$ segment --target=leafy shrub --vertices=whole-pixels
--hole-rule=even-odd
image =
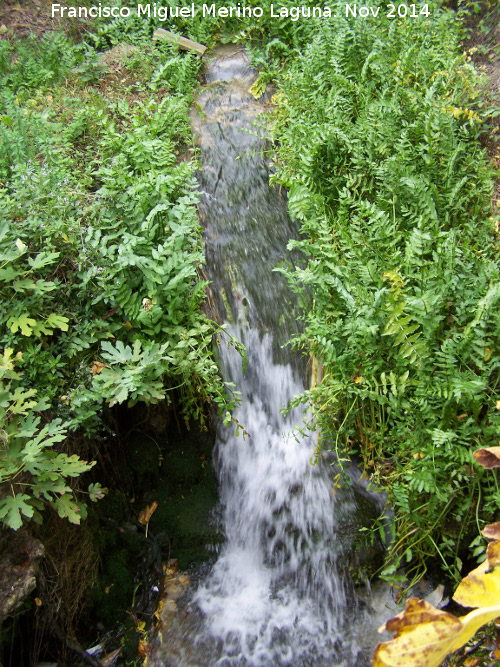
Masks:
[[[67,37],[61,33],[46,33],[40,38],[33,33],[29,38],[17,42],[15,46],[6,40],[0,40],[0,89],[10,90],[16,93],[52,85],[73,67],[78,59],[77,52]]]
[[[109,80],[110,96],[99,79],[99,89],[89,87],[86,67],[71,70],[65,83],[57,83],[72,63],[93,64],[96,50],[88,45],[73,47],[63,36],[53,35],[35,45],[33,41],[1,46],[4,88],[0,124],[0,199],[5,221],[0,230],[0,348],[15,356],[21,372],[2,386],[6,424],[4,444],[0,457],[0,521],[16,529],[24,518],[35,518],[44,501],[75,523],[84,510],[64,479],[77,476],[92,467],[72,452],[71,432],[78,429],[81,436],[104,438],[106,404],[169,401],[174,390],[186,419],[197,418],[203,425],[213,403],[222,411],[230,410],[236,401],[220,378],[212,351],[213,337],[225,334],[202,314],[205,282],[198,277],[204,260],[196,209],[195,163],[178,161],[178,153],[191,143],[188,108],[200,65],[190,54],[180,55],[168,45],[151,46],[149,35],[142,63],[132,56],[124,63],[139,77],[131,89]],[[21,417],[11,406],[24,395]],[[63,51],[62,58],[54,59],[55,45]],[[27,465],[26,456],[34,455],[37,463]],[[70,454],[53,449],[56,442]],[[34,411],[43,413],[44,426]],[[87,492],[100,495],[98,486]]]
[[[72,489],[67,483],[67,477],[76,477],[89,470],[95,464],[80,460],[78,456],[52,450],[55,444],[65,440],[68,427],[59,418],[40,426],[41,416],[37,414],[48,407],[45,401],[36,399],[37,392],[33,388],[25,389],[22,384],[22,375],[15,370],[15,365],[23,359],[20,352],[13,358],[13,349],[7,348],[0,359],[0,443],[1,450],[0,465],[0,480],[2,487],[0,498],[0,521],[16,530],[23,524],[22,516],[41,522],[41,512],[45,504],[51,504],[61,517],[66,517],[73,523],[78,524],[86,515],[85,503],[77,502]],[[104,491],[99,484],[91,484],[87,492],[92,500],[97,500]]]

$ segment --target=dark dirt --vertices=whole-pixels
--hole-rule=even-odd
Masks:
[[[477,69],[485,75],[485,88],[483,92],[486,108],[500,108],[500,6],[495,7],[493,2],[489,2],[484,12],[477,16],[473,16],[469,19],[468,26],[470,30],[470,38],[464,42],[465,49],[469,51]],[[498,171],[500,167],[500,115],[488,121],[488,133],[483,140],[488,153]],[[492,213],[500,216],[500,179],[497,179],[492,200]]]
[[[62,29],[76,38],[87,29],[85,20],[51,18],[51,8],[52,2],[48,0],[0,0],[0,38],[4,38],[10,30],[16,38],[22,38],[34,34],[40,37],[47,32]]]

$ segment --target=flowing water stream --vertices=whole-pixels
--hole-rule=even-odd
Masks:
[[[233,415],[251,436],[235,435],[235,425],[218,428],[215,458],[220,490],[220,519],[225,539],[213,565],[191,594],[182,618],[168,622],[158,664],[179,667],[307,667],[344,667],[368,664],[352,629],[357,612],[345,578],[348,538],[341,531],[348,515],[356,510],[352,492],[346,491],[336,495],[332,492],[332,468],[325,462],[314,467],[310,462],[316,445],[315,436],[300,436],[294,428],[303,422],[302,409],[295,409],[285,417],[280,410],[305,389],[305,363],[283,345],[297,329],[298,302],[281,275],[272,269],[292,257],[286,249],[288,240],[297,236],[297,227],[289,220],[285,196],[269,185],[269,175],[255,123],[265,108],[265,101],[255,101],[248,91],[255,77],[244,51],[225,46],[207,66],[206,86],[200,95],[193,123],[200,144],[202,168],[199,179],[202,201],[199,212],[206,232],[207,271],[217,312],[226,317],[229,332],[244,343],[248,351],[248,367],[244,373],[241,359],[233,347],[220,344],[221,365],[225,379],[234,383],[242,395],[242,404]]]

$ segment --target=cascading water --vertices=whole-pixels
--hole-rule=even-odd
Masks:
[[[335,567],[341,546],[335,541],[336,523],[331,480],[323,468],[310,466],[315,444],[311,439],[293,436],[292,431],[301,419],[301,413],[292,412],[285,419],[279,410],[304,389],[303,385],[290,365],[277,364],[273,359],[272,336],[249,328],[234,330],[244,341],[249,353],[248,371],[243,375],[240,358],[230,352],[224,355],[225,374],[239,387],[243,387],[243,404],[236,412],[236,417],[251,433],[251,438],[244,440],[234,434],[234,428],[220,429],[217,447],[217,455],[226,542],[212,571],[196,594],[195,601],[205,616],[208,630],[222,641],[221,657],[215,664],[260,666],[349,664],[340,658],[338,641],[341,637],[346,603],[344,589]]]
[[[233,347],[220,344],[221,365],[226,380],[233,382],[242,394],[242,404],[233,415],[252,437],[236,436],[235,426],[219,427],[215,455],[220,485],[220,502],[225,541],[210,572],[202,580],[189,601],[184,620],[169,624],[159,664],[181,667],[219,666],[224,667],[334,667],[366,664],[346,624],[346,614],[354,615],[353,605],[348,609],[346,590],[338,570],[343,545],[338,526],[342,514],[353,510],[352,498],[346,491],[340,504],[332,491],[331,468],[327,465],[310,465],[316,444],[313,437],[299,435],[295,428],[303,422],[302,410],[296,408],[285,417],[280,410],[304,390],[305,369],[299,357],[281,347],[297,329],[297,302],[281,275],[272,270],[284,260],[291,261],[285,245],[298,233],[287,214],[286,203],[278,190],[270,187],[268,170],[261,154],[262,142],[251,126],[265,107],[247,92],[255,78],[244,52],[226,46],[207,67],[207,85],[198,99],[199,115],[192,120],[200,142],[202,168],[199,180],[202,197],[200,213],[206,232],[207,266],[217,313],[226,313],[229,332],[248,347],[248,367],[244,373],[241,358]]]

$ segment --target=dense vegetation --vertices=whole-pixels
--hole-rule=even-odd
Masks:
[[[500,426],[498,386],[500,361],[498,301],[500,297],[497,220],[491,217],[492,169],[478,140],[486,117],[478,100],[478,76],[467,53],[460,52],[457,15],[432,5],[432,17],[396,22],[379,17],[376,22],[340,19],[319,26],[303,57],[296,60],[281,78],[273,134],[280,144],[277,180],[290,187],[289,208],[300,219],[305,239],[294,244],[309,258],[305,267],[286,272],[292,288],[301,292],[308,284],[312,297],[305,310],[306,331],[294,344],[311,352],[322,364],[322,379],[307,394],[322,432],[322,447],[333,447],[341,461],[353,453],[361,457],[366,472],[387,489],[395,515],[392,546],[383,575],[393,579],[401,563],[408,563],[405,577],[420,576],[431,561],[458,579],[467,547],[476,547],[475,556],[484,552],[484,541],[477,533],[484,523],[498,518],[500,495],[496,476],[479,468],[472,457],[474,448],[498,445]]]
[[[304,300],[305,333],[293,342],[322,367],[315,386],[296,402],[310,401],[322,435],[321,448],[334,449],[341,463],[354,454],[377,483],[386,488],[395,514],[385,577],[395,579],[401,563],[407,566],[405,578],[418,578],[432,562],[457,580],[470,546],[477,557],[485,552],[479,528],[497,518],[500,502],[497,475],[475,465],[472,450],[498,444],[500,437],[498,220],[491,215],[491,195],[495,173],[479,143],[489,114],[482,108],[479,76],[459,43],[459,16],[434,2],[416,19],[358,18],[307,19],[271,18],[266,0],[262,19],[177,19],[162,25],[205,43],[240,40],[250,45],[260,76],[253,90],[257,96],[271,80],[278,84],[270,123],[278,182],[288,187],[290,213],[301,221],[303,239],[292,244],[305,254],[303,266],[280,268]],[[88,442],[103,450],[113,445],[112,405],[175,401],[186,419],[205,421],[214,403],[227,416],[236,399],[220,379],[211,344],[221,329],[204,315],[203,247],[196,212],[195,162],[184,158],[193,146],[188,113],[201,68],[199,58],[150,39],[158,20],[133,17],[89,24],[76,41],[62,32],[16,41],[9,34],[0,41],[0,431],[0,521],[14,530],[30,519],[40,521],[47,505],[75,524],[86,514],[85,500],[103,497],[99,481],[81,483],[80,476],[91,469]],[[119,53],[120,66],[98,54],[124,42],[135,46]],[[385,536],[386,522],[382,519],[376,528]]]
[[[148,52],[130,50],[126,65],[129,86],[114,78],[107,87],[92,86],[108,69],[97,57],[95,52],[111,46],[120,25],[93,40],[95,44],[72,45],[62,34],[51,34],[14,45],[6,40],[0,43],[1,108],[0,139],[0,199],[4,215],[0,233],[1,263],[0,273],[2,374],[0,414],[4,452],[0,462],[2,489],[0,516],[8,527],[19,528],[24,517],[37,519],[44,504],[52,503],[60,515],[78,523],[86,508],[68,485],[67,477],[76,477],[90,468],[70,448],[53,447],[73,431],[106,440],[105,404],[166,401],[175,387],[184,416],[205,420],[211,400],[223,408],[232,407],[212,356],[212,336],[218,328],[201,313],[205,283],[198,277],[203,261],[193,161],[178,162],[179,152],[192,143],[187,112],[200,65],[199,58],[177,54],[170,46],[148,44]],[[92,500],[103,493],[95,483],[87,490]]]

